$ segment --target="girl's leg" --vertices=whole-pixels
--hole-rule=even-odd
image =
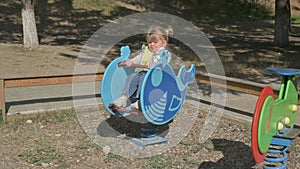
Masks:
[[[140,98],[140,94],[142,85],[146,74],[148,72],[145,71],[141,71],[143,72],[139,72],[139,74],[137,82],[138,83],[136,91],[136,97],[139,98]]]
[[[138,80],[138,84],[137,89],[135,94],[137,99],[138,100],[130,105],[130,106],[135,109],[140,109],[140,103],[139,101],[141,89],[145,76],[147,72],[145,71],[143,71],[139,73]]]
[[[140,77],[139,73],[134,73],[130,75],[129,75],[127,79],[126,80],[125,86],[123,90],[123,95],[125,95],[129,98],[130,97],[134,94],[135,94],[138,88],[139,82],[139,75]]]
[[[129,75],[126,80],[125,86],[123,90],[122,96],[118,98],[112,103],[111,107],[117,107],[115,108],[122,107],[127,107],[127,106],[129,103],[128,98],[130,97],[136,92],[138,84],[138,74],[136,73],[132,73],[134,74]]]

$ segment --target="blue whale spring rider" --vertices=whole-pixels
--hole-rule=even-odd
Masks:
[[[148,122],[157,125],[162,125],[167,123],[175,117],[182,107],[186,94],[187,87],[190,82],[192,82],[196,74],[196,68],[193,63],[188,71],[185,66],[182,66],[179,71],[177,76],[175,76],[174,70],[168,62],[169,55],[167,50],[161,51],[161,58],[159,62],[150,68],[145,77],[141,88],[140,103],[140,110]],[[122,95],[122,90],[125,84],[127,77],[134,71],[135,67],[119,67],[118,63],[128,59],[130,54],[130,50],[128,46],[123,46],[121,49],[121,56],[113,60],[107,67],[102,79],[101,94],[102,101],[105,108],[112,115],[123,117],[130,115],[130,107],[125,108],[128,110],[121,112],[113,112],[107,106]]]

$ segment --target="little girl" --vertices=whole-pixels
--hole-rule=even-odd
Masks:
[[[128,106],[131,102],[132,98],[135,97],[135,102],[130,105],[133,109],[139,109],[139,97],[142,84],[145,76],[148,70],[155,64],[160,61],[160,52],[166,49],[167,44],[169,35],[172,33],[172,29],[164,29],[160,27],[153,27],[155,28],[150,28],[146,36],[147,46],[143,45],[140,54],[136,56],[129,60],[124,61],[119,63],[119,66],[132,66],[135,64],[142,65],[146,68],[136,68],[134,73],[131,74],[127,77],[124,89],[123,88],[122,96],[117,99],[110,104],[109,107],[113,112],[118,111],[119,108],[124,108]],[[170,56],[168,60],[170,62]]]

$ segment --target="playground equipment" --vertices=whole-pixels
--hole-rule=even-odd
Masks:
[[[273,90],[270,86],[266,86],[262,91],[259,97],[255,108],[253,120],[252,125],[252,152],[254,159],[258,164],[264,161],[264,168],[269,169],[283,169],[287,167],[287,163],[286,161],[288,157],[287,151],[290,145],[295,138],[299,135],[300,131],[298,128],[294,128],[296,117],[297,108],[298,102],[298,96],[297,87],[295,83],[296,75],[300,75],[300,70],[287,68],[283,69],[279,68],[267,68],[267,70],[274,72],[282,76],[282,79],[279,94],[276,100]]]
[[[143,115],[147,122],[141,130],[141,138],[133,138],[132,141],[137,144],[144,147],[151,144],[164,143],[168,143],[168,140],[157,135],[155,125],[163,125],[171,121],[175,117],[182,107],[186,94],[187,85],[195,78],[196,70],[195,66],[191,65],[190,69],[186,70],[186,66],[182,66],[179,71],[176,77],[174,71],[168,61],[169,54],[167,50],[160,53],[160,61],[149,69],[145,77],[141,88],[140,101],[140,110],[132,110],[129,106],[116,112],[110,111],[109,106],[113,101],[121,96],[128,75],[134,72],[135,68],[145,68],[145,65],[134,65],[130,67],[119,66],[119,63],[129,58],[130,50],[128,46],[123,46],[121,49],[121,56],[113,60],[107,67],[102,79],[101,94],[102,101],[105,108],[109,113],[115,116],[124,117],[134,114]]]

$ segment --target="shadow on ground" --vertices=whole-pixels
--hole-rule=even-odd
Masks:
[[[156,127],[157,129],[157,134],[162,137],[166,136],[168,132],[169,126],[168,124],[163,125],[159,126],[149,124],[143,116],[139,115],[129,115],[131,116],[123,117],[111,116],[106,120],[100,123],[97,129],[98,134],[103,137],[126,137],[127,139],[134,138],[141,138],[141,129],[147,125],[151,125],[151,127]]]
[[[220,151],[222,152],[224,157],[217,161],[218,162],[213,162],[207,161],[209,162],[203,162],[199,167],[199,169],[218,169],[223,168],[230,169],[239,168],[248,169],[252,168],[255,164],[251,151],[251,147],[242,142],[236,141],[232,141],[224,139],[214,139],[212,140],[214,147],[213,151]]]

